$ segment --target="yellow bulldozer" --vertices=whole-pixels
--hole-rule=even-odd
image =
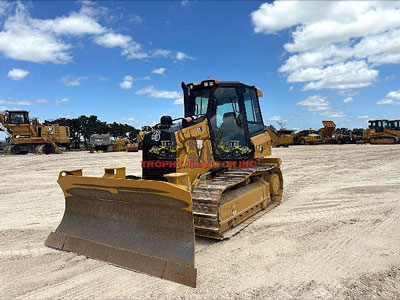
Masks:
[[[64,193],[66,204],[63,218],[57,229],[48,236],[45,244],[50,247],[73,252],[190,286],[196,287],[197,270],[194,265],[195,249],[195,235],[221,240],[232,236],[247,226],[253,221],[280,203],[283,191],[283,182],[279,158],[267,158],[271,153],[271,139],[264,127],[259,102],[262,92],[255,87],[234,81],[220,81],[208,79],[198,83],[183,84],[185,117],[176,119],[166,116],[144,137],[142,156],[142,177],[126,175],[125,168],[106,169],[102,178],[84,176],[81,169],[61,171],[58,182]]]
[[[399,143],[400,137],[400,133],[399,120],[368,120],[369,124],[368,128],[363,131],[363,137],[362,142],[367,142],[371,144],[395,144]]]
[[[70,134],[69,127],[64,126],[60,126],[56,124],[42,124],[36,119],[29,119],[29,112],[24,110],[7,110],[0,113],[0,131],[4,131],[7,136],[6,140],[9,144],[4,149],[4,153],[11,154],[18,154],[35,153],[39,154],[62,153],[61,148],[67,148],[69,144],[69,138]]]

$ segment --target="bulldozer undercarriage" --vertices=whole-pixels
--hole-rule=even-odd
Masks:
[[[193,211],[195,228],[196,235],[217,239],[223,239],[231,237],[268,211],[279,204],[282,197],[283,189],[282,175],[279,167],[275,164],[263,164],[256,168],[251,168],[225,171],[213,178],[202,182],[192,190]],[[257,218],[250,218],[262,209],[264,211],[256,215]]]
[[[48,154],[59,153],[58,148],[59,147],[55,148],[50,144],[15,144],[13,145],[9,145],[4,148],[4,153],[7,154],[25,154],[29,153],[42,154]]]
[[[389,136],[381,135],[383,136],[379,136],[371,137],[369,140],[370,144],[394,144],[399,143],[399,138],[398,138],[394,136]]]

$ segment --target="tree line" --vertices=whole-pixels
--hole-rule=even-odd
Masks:
[[[71,148],[80,149],[82,141],[84,147],[87,148],[88,146],[89,139],[92,134],[103,134],[110,133],[111,136],[116,139],[119,138],[127,138],[131,140],[135,139],[137,134],[138,134],[139,130],[130,125],[115,122],[111,123],[103,122],[99,120],[97,116],[93,115],[89,116],[89,117],[83,115],[79,117],[71,119],[69,118],[60,118],[48,123],[57,124],[61,126],[68,126],[70,130],[70,136],[71,140],[70,145]]]

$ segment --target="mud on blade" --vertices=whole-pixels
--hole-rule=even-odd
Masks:
[[[106,173],[103,178],[84,177],[81,170],[61,172],[58,182],[65,194],[65,210],[63,218],[56,231],[51,233],[45,242],[47,246],[84,255],[93,258],[193,287],[195,287],[197,272],[194,266],[194,230],[191,195],[185,186],[163,182],[125,179],[125,169],[117,169],[114,175],[114,169],[106,169]]]

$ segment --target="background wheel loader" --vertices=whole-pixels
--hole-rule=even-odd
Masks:
[[[200,83],[183,84],[185,117],[173,120],[168,116],[164,116],[151,132],[144,136],[142,156],[142,178],[126,175],[125,168],[106,169],[103,177],[99,178],[83,176],[82,170],[61,171],[58,182],[64,193],[66,202],[64,216],[56,231],[51,233],[45,242],[47,246],[73,252],[190,286],[195,287],[197,272],[194,265],[195,235],[216,239],[229,238],[266,212],[279,204],[284,190],[279,158],[265,158],[271,154],[271,139],[264,128],[259,102],[262,92],[255,87],[238,82],[225,82],[214,80],[205,80]]]
[[[0,131],[4,131],[7,136],[7,142],[10,144],[4,148],[4,152],[10,154],[16,154],[35,153],[39,154],[62,153],[60,148],[67,148],[69,144],[69,135],[70,137],[69,127],[56,125],[40,124],[38,120],[29,118],[29,112],[24,110],[6,110],[0,114]]]

